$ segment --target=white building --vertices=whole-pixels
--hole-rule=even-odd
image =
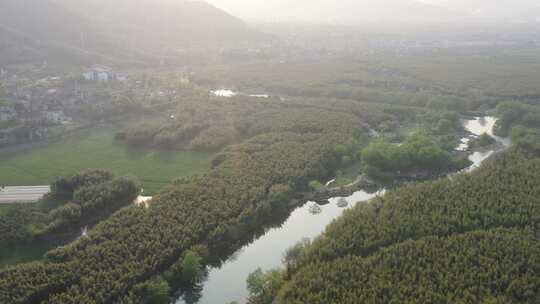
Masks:
[[[93,81],[106,82],[114,80],[123,82],[127,81],[128,77],[126,74],[119,73],[115,73],[111,68],[105,67],[94,67],[82,73],[83,79],[87,81]]]
[[[66,116],[65,116],[64,112],[60,110],[54,110],[50,111],[44,111],[43,114],[45,118],[48,122],[56,123],[60,123],[65,122],[70,120],[71,119]]]
[[[83,73],[83,78],[87,81],[108,81],[113,78],[112,77],[112,69],[105,67],[95,67],[88,70]]]
[[[84,80],[89,81],[93,81],[94,79],[94,72],[92,71],[87,71],[82,74]]]
[[[17,115],[15,110],[13,108],[9,107],[0,107],[0,121],[8,121],[16,118]]]
[[[128,80],[128,75],[126,74],[121,73],[117,73],[115,76],[117,81],[123,82],[127,82]]]

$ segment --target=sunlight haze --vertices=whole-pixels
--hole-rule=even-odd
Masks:
[[[470,1],[462,0],[399,0],[343,0],[339,1],[321,0],[299,0],[295,1],[277,0],[208,0],[208,2],[234,15],[244,19],[275,22],[284,21],[298,21],[334,23],[373,23],[395,20],[411,23],[436,20],[441,21],[456,21],[466,17],[476,18],[497,19],[513,18],[528,14],[530,9],[540,9],[540,2],[533,0],[521,0],[517,1],[503,0],[490,1],[486,0],[474,0]]]
[[[0,0],[0,304],[383,304],[387,303],[540,304],[540,0]]]

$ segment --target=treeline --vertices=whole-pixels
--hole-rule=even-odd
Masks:
[[[371,129],[397,130],[405,123],[416,121],[417,114],[426,112],[421,108],[374,104],[342,99],[301,99],[261,101],[241,97],[229,99],[197,99],[180,104],[175,122],[166,127],[181,129],[185,126],[202,122],[218,129],[224,126],[233,127],[240,135],[240,144],[229,145],[212,161],[213,169],[208,174],[180,180],[154,197],[149,207],[135,206],[121,209],[91,230],[87,236],[70,245],[48,252],[46,260],[28,265],[13,267],[0,272],[0,302],[17,303],[140,303],[145,301],[143,290],[154,290],[158,296],[165,288],[162,279],[167,278],[167,273],[179,273],[187,252],[196,247],[205,247],[212,251],[214,247],[237,248],[259,228],[261,223],[280,210],[289,206],[289,200],[294,192],[307,189],[309,181],[331,177],[347,158],[349,149],[355,143],[364,143]],[[54,272],[70,280],[59,282],[43,275],[38,278],[30,278],[31,272],[45,273]],[[12,285],[21,286],[16,290],[11,289]]]
[[[250,64],[202,67],[196,70],[193,76],[195,81],[199,84],[212,87],[226,86],[240,88],[240,90],[249,92],[253,89],[281,96],[312,98],[357,100],[385,104],[408,106],[424,107],[436,110],[446,110],[464,112],[477,109],[483,104],[489,102],[491,107],[494,103],[489,97],[480,95],[476,92],[464,92],[463,90],[446,88],[444,82],[438,83],[418,77],[412,77],[410,72],[390,67],[375,61],[360,62],[309,64]]]
[[[234,136],[227,136],[226,132],[229,131],[232,135],[235,131],[231,131],[226,128],[222,130],[219,126],[211,127],[207,124],[176,124],[155,125],[147,124],[132,127],[115,135],[116,140],[124,141],[131,146],[136,147],[151,147],[161,149],[192,148],[195,150],[211,150],[219,148],[228,143]]]
[[[281,120],[290,119],[279,117],[283,115],[291,116],[301,121],[297,122],[298,128],[293,124],[287,125],[291,129],[302,132],[300,128],[304,128],[306,132],[319,131],[323,128],[327,129],[334,125],[333,130],[337,132],[335,125],[341,126],[339,115],[352,113],[360,119],[363,126],[369,126],[382,131],[392,131],[398,129],[402,124],[415,122],[418,115],[427,112],[421,108],[360,102],[351,100],[312,98],[313,99],[297,98],[283,101],[275,98],[263,99],[246,96],[238,96],[231,98],[218,98],[207,96],[197,96],[192,99],[183,101],[179,104],[174,119],[156,124],[144,124],[131,127],[116,134],[116,139],[135,147],[149,147],[161,149],[190,149],[200,151],[215,151],[234,143],[240,142],[262,132],[271,131],[272,125],[279,124]],[[325,110],[334,115],[330,117],[320,117],[318,113],[312,114],[315,109]],[[289,113],[283,109],[289,109],[296,113]],[[298,114],[304,110],[304,115]]]
[[[469,146],[475,148],[482,148],[490,146],[496,144],[496,140],[493,137],[486,133],[485,133],[475,138],[470,142]]]
[[[12,208],[0,217],[0,242],[3,246],[47,240],[54,240],[80,232],[81,227],[93,224],[107,217],[119,209],[134,202],[140,191],[139,186],[133,181],[126,178],[114,178],[112,174],[106,171],[96,170],[85,172],[69,177],[59,179],[51,184],[52,192],[41,202],[36,205],[23,205]],[[45,202],[65,202],[53,208],[48,208]]]
[[[308,303],[312,304],[339,303],[481,303],[489,304],[536,303],[538,295],[538,287],[540,243],[537,230],[530,227],[523,229],[500,229],[485,231],[476,231],[444,238],[430,237],[415,241],[409,241],[386,248],[367,258],[356,256],[349,256],[326,262],[308,265],[300,271],[288,285],[281,290],[277,303]]]
[[[267,105],[257,102],[257,98],[252,98],[245,96],[240,96],[222,101],[211,97],[207,94],[194,96],[179,103],[173,119],[157,124],[145,124],[131,127],[116,134],[116,138],[136,147],[150,147],[162,149],[189,149],[206,151],[211,150],[217,150],[232,143],[246,138],[244,127],[246,123],[246,118],[256,112],[275,107],[271,104]]]
[[[437,176],[442,173],[457,171],[466,167],[470,163],[465,159],[459,158],[454,156],[449,152],[445,150],[427,135],[419,133],[410,136],[402,143],[398,145],[382,140],[373,142],[367,147],[361,151],[361,158],[363,162],[365,173],[374,178],[380,179],[403,176],[408,177],[426,178]]]
[[[535,153],[512,151],[470,174],[462,174],[448,179],[411,185],[391,191],[367,204],[360,204],[328,227],[325,233],[295,254],[283,276],[285,280],[278,294],[278,303],[374,303],[400,301],[433,303],[442,302],[477,303],[534,303],[540,287],[535,270],[540,265],[536,258],[539,247],[538,228],[540,213],[540,160]]]
[[[47,260],[29,265],[10,268],[0,272],[0,302],[17,303],[139,303],[143,301],[140,290],[150,287],[138,285],[146,281],[158,289],[162,285],[154,281],[156,275],[167,272],[185,258],[187,251],[199,245],[204,247],[221,246],[237,247],[242,245],[240,241],[253,233],[276,210],[288,207],[289,199],[294,191],[304,189],[310,181],[331,175],[340,164],[341,158],[334,152],[334,147],[366,132],[366,124],[357,116],[346,111],[334,111],[315,107],[271,105],[243,120],[241,129],[251,137],[240,144],[229,146],[214,162],[214,169],[208,174],[177,181],[174,185],[155,196],[149,208],[135,206],[122,209],[92,229],[87,236],[72,244],[47,253]],[[61,282],[41,276],[39,283],[29,276],[34,270],[42,273],[61,271],[66,273],[56,275],[70,277],[74,273],[74,279]],[[14,285],[20,286],[15,290],[7,288]]]
[[[510,136],[515,145],[528,149],[532,149],[540,151],[540,107],[536,105],[531,105],[515,101],[498,104],[496,114],[499,119],[497,122],[495,130],[495,134],[501,136]]]

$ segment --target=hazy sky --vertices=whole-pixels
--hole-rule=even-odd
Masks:
[[[527,8],[540,8],[540,0],[423,0],[419,1],[409,0],[206,0],[216,6],[234,15],[244,19],[259,19],[279,21],[286,20],[319,20],[326,21],[334,19],[351,18],[357,17],[368,20],[376,20],[377,16],[383,15],[404,17],[411,11],[405,8],[414,7],[422,15],[430,12],[437,13],[433,10],[420,12],[422,8],[416,5],[420,3],[438,5],[447,9],[449,13],[480,17],[507,18],[526,13]]]

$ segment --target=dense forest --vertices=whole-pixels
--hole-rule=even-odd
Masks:
[[[225,149],[214,161],[214,169],[208,174],[178,181],[154,197],[148,208],[141,206],[133,206],[121,209],[92,229],[87,236],[69,245],[49,252],[45,261],[3,269],[0,273],[0,302],[17,303],[140,303],[143,295],[139,291],[149,286],[143,284],[159,287],[155,275],[176,269],[180,274],[186,252],[195,247],[211,248],[225,244],[231,247],[258,228],[260,221],[281,208],[286,208],[294,191],[305,189],[310,181],[330,176],[340,166],[341,155],[337,154],[335,146],[367,136],[369,126],[389,120],[395,120],[397,125],[408,119],[414,119],[415,115],[398,115],[383,106],[357,102],[312,100],[307,102],[261,104],[257,112],[232,122],[246,139]],[[214,101],[207,105],[215,111],[200,111],[200,115],[216,115],[217,120],[229,117],[224,105],[212,105]],[[244,100],[236,107],[232,101],[230,107],[242,114],[250,110],[249,100]],[[205,105],[199,104],[196,109],[203,109]],[[58,276],[67,278],[58,281]],[[49,276],[52,271],[56,276]]]
[[[538,257],[539,249],[537,230],[529,227],[524,229],[499,229],[484,231],[475,231],[443,238],[429,237],[414,241],[408,241],[385,248],[367,258],[352,255],[329,262],[318,263],[307,266],[295,277],[293,285],[285,287],[277,303],[449,303],[534,303],[537,298]]]
[[[407,174],[407,176],[436,176],[442,172],[449,172],[458,171],[469,165],[467,160],[452,156],[450,152],[445,150],[433,140],[427,136],[422,134],[414,134],[398,145],[382,140],[373,142],[361,152],[361,158],[365,167],[364,172],[370,176],[375,178],[390,177],[395,177],[400,174]]]
[[[114,187],[126,184],[122,179],[114,179],[105,173],[90,173],[88,179],[76,177],[60,180],[53,184],[53,191],[68,197],[68,203],[46,217],[54,219],[45,226],[59,227],[65,223],[80,223],[78,218],[86,213],[102,218],[109,217],[95,226],[86,237],[49,252],[43,261],[6,268],[0,271],[0,303],[140,303],[154,297],[165,298],[173,291],[196,282],[210,255],[218,255],[223,248],[232,252],[250,239],[267,218],[290,207],[290,200],[296,192],[308,190],[310,182],[331,177],[336,171],[352,162],[362,162],[366,174],[371,166],[386,171],[426,170],[436,172],[464,167],[454,156],[457,139],[463,133],[459,114],[447,109],[435,110],[426,106],[399,105],[388,103],[361,102],[344,98],[292,97],[285,100],[277,98],[263,99],[245,96],[223,99],[197,93],[179,103],[173,119],[165,119],[155,125],[143,125],[120,131],[115,138],[135,147],[148,146],[169,149],[221,150],[212,161],[212,169],[208,174],[177,180],[153,198],[147,207],[130,205],[115,212],[123,203],[107,205],[102,198],[92,199],[92,192],[114,197]],[[461,183],[444,181],[407,187],[395,193],[407,193],[420,208],[408,208],[396,203],[394,207],[405,215],[382,207],[400,195],[392,192],[366,210],[387,215],[388,228],[368,219],[359,221],[353,214],[367,212],[362,208],[356,209],[330,227],[331,231],[350,218],[354,225],[368,225],[366,242],[355,239],[362,234],[338,231],[330,240],[322,237],[300,254],[308,259],[295,261],[289,272],[301,274],[307,260],[327,263],[350,254],[349,250],[367,250],[370,255],[379,247],[400,239],[407,240],[414,235],[447,237],[457,230],[475,230],[480,223],[500,220],[490,227],[506,226],[501,218],[490,219],[478,218],[490,209],[486,207],[481,215],[459,216],[471,205],[464,203],[482,195],[476,184],[496,184],[510,164],[527,160],[515,156],[516,160],[507,160],[508,166],[493,166],[473,175],[460,177]],[[498,203],[516,188],[508,182],[501,192],[491,193]],[[451,207],[447,200],[449,193],[460,194],[462,205]],[[412,126],[417,133],[403,133],[404,126]],[[459,185],[473,191],[476,196],[461,189],[452,189]],[[103,179],[100,183],[90,182],[100,174]],[[400,224],[400,219],[414,226],[408,227]],[[284,286],[294,286],[294,277]],[[435,207],[446,208],[441,215]],[[450,212],[460,213],[452,217],[445,216]],[[392,152],[388,161],[384,160],[388,151]],[[515,184],[525,185],[520,177]],[[509,222],[521,221],[509,216]],[[434,209],[433,214],[428,213],[429,205]],[[416,215],[413,210],[427,211]],[[440,204],[428,204],[444,199]],[[429,227],[438,232],[430,234]]]
[[[514,1],[464,0],[410,0],[272,1],[172,0],[0,0],[0,186],[0,215],[0,304],[225,304],[298,304],[400,303],[511,304],[540,303],[540,30],[540,9],[534,0],[519,10],[503,12]],[[11,186],[50,184],[51,192],[35,203],[14,203],[27,194],[12,195]],[[244,11],[249,24],[232,15]],[[262,262],[248,274],[255,261]],[[462,10],[451,6],[463,2]]]
[[[280,96],[292,96],[353,99],[372,102],[423,107],[440,110],[445,109],[459,112],[485,110],[491,109],[501,102],[511,100],[523,100],[536,102],[539,91],[536,81],[539,76],[538,52],[534,47],[529,48],[496,50],[487,48],[477,49],[450,49],[434,52],[393,55],[387,53],[370,56],[355,56],[328,63],[288,63],[278,64],[272,63],[229,65],[216,65],[200,67],[195,70],[194,80],[199,83],[215,87],[223,86],[249,92],[256,90]]]
[[[140,192],[140,188],[137,183],[127,178],[115,178],[110,172],[98,170],[84,172],[68,177],[60,178],[51,185],[51,192],[42,201],[35,205],[21,205],[11,208],[0,216],[0,245],[4,246],[21,244],[33,242],[49,241],[53,243],[61,244],[80,232],[81,227],[92,225],[106,218],[121,208],[133,203]]]
[[[52,185],[55,194],[66,202],[54,210],[16,209],[2,219],[4,243],[9,244],[49,237],[57,232],[78,229],[83,225],[98,223],[86,237],[47,253],[44,260],[0,269],[0,303],[142,303],[164,298],[201,279],[203,268],[210,263],[209,256],[219,256],[222,251],[233,252],[251,239],[267,219],[289,208],[291,200],[299,192],[309,191],[309,183],[334,177],[337,171],[353,163],[369,176],[409,174],[439,176],[468,165],[455,150],[460,138],[466,135],[462,126],[462,112],[481,110],[481,105],[471,101],[458,108],[449,107],[458,97],[452,94],[410,102],[424,93],[415,91],[408,99],[356,101],[363,96],[340,96],[314,94],[310,97],[259,98],[242,95],[231,98],[218,98],[199,88],[189,88],[181,100],[173,103],[176,108],[173,115],[118,131],[115,139],[134,149],[144,148],[206,150],[216,151],[210,173],[173,181],[170,186],[155,196],[146,207],[130,204],[139,190],[134,182],[99,171],[91,172],[59,180]],[[532,170],[539,162],[532,157],[513,152],[477,172],[395,190],[365,206],[354,209],[328,228],[327,232],[311,244],[304,244],[287,260],[287,270],[252,277],[254,282],[275,281],[271,293],[259,288],[259,296],[266,299],[278,298],[285,302],[332,302],[332,293],[319,294],[313,291],[321,278],[316,270],[322,269],[338,281],[341,277],[324,267],[354,271],[350,276],[363,275],[364,268],[380,267],[362,259],[399,254],[400,250],[410,250],[429,259],[431,253],[425,248],[434,243],[443,248],[475,238],[486,238],[485,246],[504,246],[490,241],[493,228],[508,228],[509,239],[516,237],[513,229],[528,230],[535,212],[536,170]],[[500,135],[511,135],[520,151],[534,151],[534,144],[538,142],[535,106],[522,102],[508,102],[499,104],[497,130]],[[482,286],[486,291],[482,300],[518,299],[509,294]],[[478,139],[478,146],[489,145],[493,139],[485,136]],[[129,195],[120,197],[119,190],[124,188]],[[391,292],[389,300],[404,295]],[[382,268],[373,270],[375,274],[388,272]],[[403,93],[402,81],[394,84]],[[305,280],[305,289],[296,286]],[[419,273],[428,265],[418,265]]]
[[[540,107],[536,104],[531,104],[515,101],[500,103],[497,108],[497,114],[499,120],[496,126],[496,134],[502,136],[510,136],[516,145],[530,149],[538,150],[540,141]]]
[[[392,302],[396,301],[415,302],[419,299],[424,302],[495,303],[533,303],[538,293],[536,250],[539,208],[540,180],[540,160],[537,154],[514,150],[474,172],[440,180],[411,185],[391,191],[367,204],[359,205],[328,227],[325,233],[311,243],[305,244],[288,254],[287,269],[281,274],[283,279],[273,291],[279,303],[357,303],[360,299],[367,303]],[[273,297],[257,295],[252,299],[252,303],[271,303],[264,300]]]

